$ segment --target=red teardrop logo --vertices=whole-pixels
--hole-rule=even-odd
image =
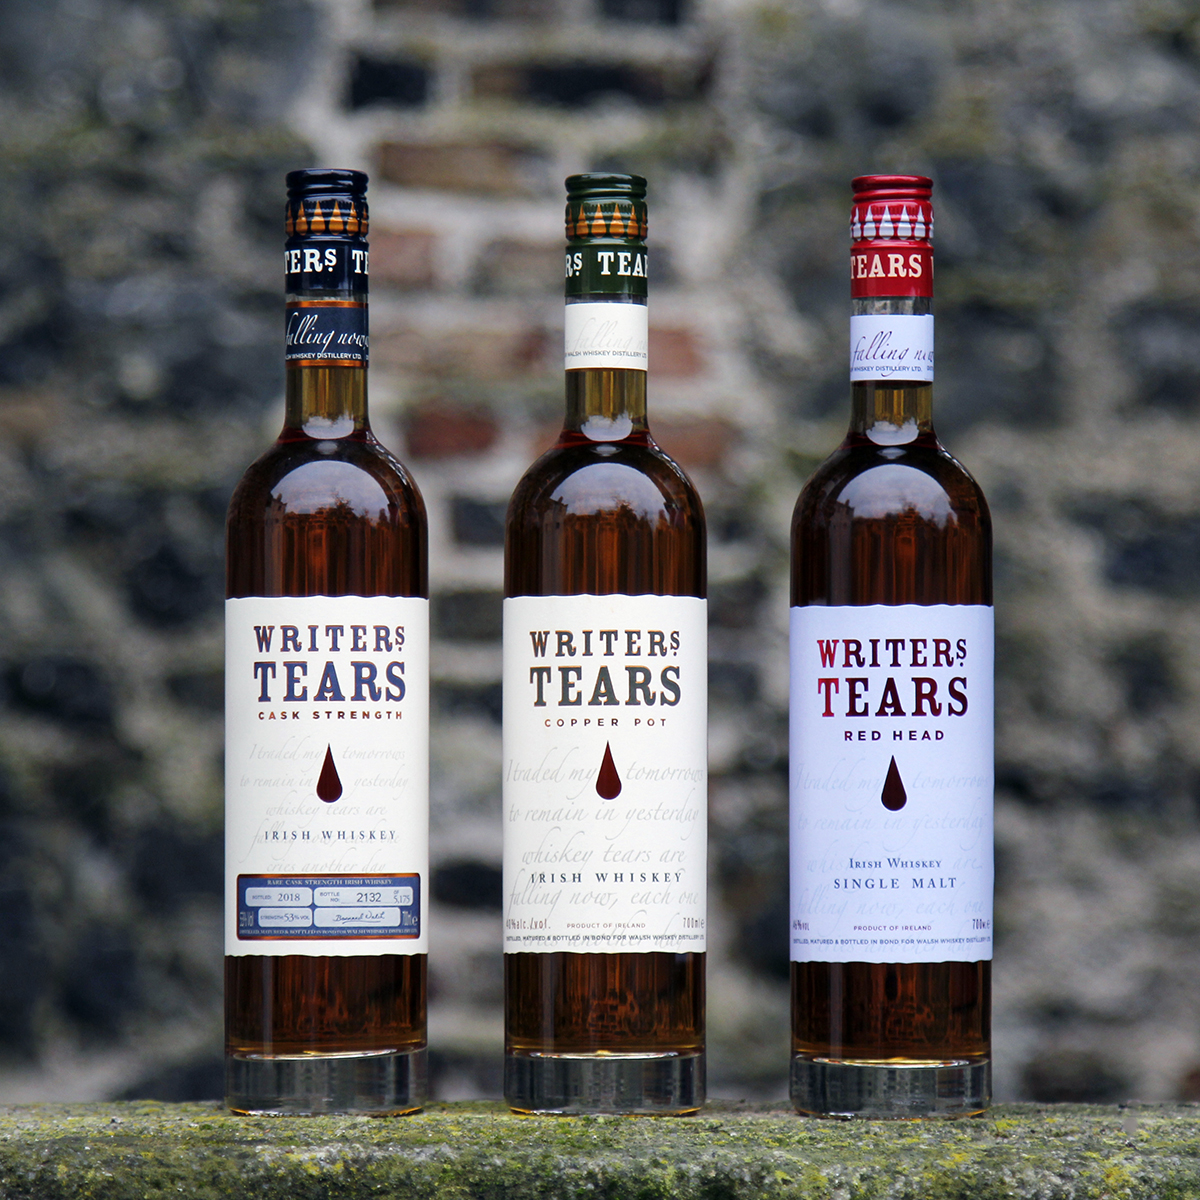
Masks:
[[[892,756],[881,796],[884,807],[891,811],[898,811],[906,805],[907,795],[894,756]]]
[[[596,791],[604,800],[613,800],[619,795],[622,789],[622,784],[613,759],[610,746],[606,742],[606,747],[596,784]]]
[[[335,765],[330,746],[327,746],[327,751],[317,785],[316,791],[318,796],[322,801],[331,803],[339,799],[343,793],[343,787]]]

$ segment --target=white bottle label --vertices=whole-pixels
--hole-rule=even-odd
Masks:
[[[565,369],[614,368],[648,370],[648,310],[644,303],[610,302],[568,303],[565,309]]]
[[[418,954],[427,952],[428,853],[428,600],[414,597],[235,598],[226,601],[226,862],[225,951],[227,955],[329,955]]]
[[[934,319],[932,315],[855,315],[850,317],[850,382],[888,381],[932,381],[934,377],[934,350],[933,337]]]
[[[504,601],[503,699],[504,943],[505,952],[704,952],[706,942],[707,744],[707,602],[692,597],[581,595],[509,598]]]
[[[797,606],[791,609],[790,777],[791,953],[792,961],[902,963],[984,960],[992,958],[993,850],[993,608],[973,605]]]

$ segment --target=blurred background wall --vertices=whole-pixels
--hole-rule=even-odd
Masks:
[[[435,1090],[445,1098],[498,1093],[501,1043],[499,925],[499,647],[503,512],[510,489],[560,421],[562,177],[579,169],[637,170],[651,179],[652,419],[661,442],[698,480],[710,517],[712,646],[711,1085],[717,1096],[780,1097],[787,1064],[785,660],[787,525],[798,487],[845,429],[848,179],[862,171],[924,171],[936,178],[940,431],[990,495],[997,529],[998,707],[997,1089],[1002,1099],[1200,1098],[1200,2],[1192,0],[56,0],[4,0],[0,24],[0,1098],[217,1097],[220,1087],[222,522],[229,491],[281,421],[282,173],[299,165],[358,166],[372,173],[372,409],[377,430],[412,467],[431,510],[434,630],[432,1058]]]

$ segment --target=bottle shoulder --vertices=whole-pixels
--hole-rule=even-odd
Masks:
[[[529,468],[513,494],[506,524],[505,595],[651,594],[701,596],[705,595],[706,547],[704,511],[695,488],[676,464],[643,431],[614,442],[594,442],[567,431],[556,445]]]
[[[246,471],[231,500],[226,527],[226,584],[228,596],[427,596],[428,590],[426,515],[420,492],[402,466],[366,431],[327,441],[287,436],[287,432]]]
[[[674,523],[682,519],[696,522],[703,529],[703,507],[694,485],[680,467],[647,435],[636,435],[618,442],[593,442],[581,437],[566,435],[530,466],[515,489],[509,508],[509,523],[567,516],[578,517],[618,512],[643,518],[653,524],[667,516]]]
[[[809,480],[796,503],[791,532],[793,605],[870,605],[991,604],[991,522],[983,492],[965,469],[929,435],[903,445],[878,445],[852,435]]]
[[[229,521],[261,519],[268,511],[275,516],[327,513],[332,509],[377,522],[383,514],[403,522],[424,521],[425,507],[419,488],[403,465],[367,430],[350,436],[327,441],[283,435],[248,468],[234,491],[229,510]]]
[[[794,523],[839,515],[854,520],[909,516],[942,524],[950,518],[990,527],[990,514],[981,488],[963,465],[930,434],[903,445],[878,445],[859,435],[850,435],[805,483],[794,509]]]

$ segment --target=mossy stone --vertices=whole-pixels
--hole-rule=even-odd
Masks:
[[[570,1196],[602,1200],[876,1200],[1084,1200],[1169,1200],[1200,1195],[1200,1109],[1190,1105],[1070,1106],[1002,1105],[981,1118],[930,1122],[842,1122],[801,1119],[782,1107],[714,1103],[696,1118],[516,1117],[499,1103],[464,1102],[432,1105],[422,1114],[401,1118],[249,1119],[231,1115],[215,1104],[129,1103],[31,1105],[0,1110],[0,1195],[6,1200],[156,1200],[167,1197],[314,1200],[327,1197],[402,1200],[565,1200]]]

